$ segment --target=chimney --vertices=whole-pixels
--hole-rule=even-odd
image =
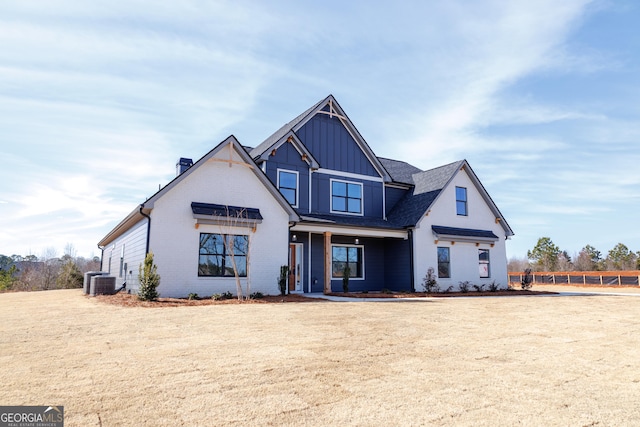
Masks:
[[[193,163],[192,159],[188,158],[180,158],[176,165],[176,176],[180,175],[193,165]]]

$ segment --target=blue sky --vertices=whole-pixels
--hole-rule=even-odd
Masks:
[[[543,235],[571,254],[590,244],[605,254],[620,241],[635,251],[640,250],[640,95],[640,4],[632,1],[410,1],[388,2],[364,1],[117,1],[104,2],[8,0],[0,4],[0,254],[61,254],[68,243],[82,256],[101,255],[96,243],[121,219],[173,177],[178,157],[199,158],[232,133],[244,144],[254,146],[327,94],[333,94],[377,155],[404,160],[424,169],[466,158],[517,234],[507,245],[508,256],[524,256]]]

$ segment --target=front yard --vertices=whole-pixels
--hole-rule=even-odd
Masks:
[[[640,425],[640,370],[636,361],[640,344],[640,298],[609,296],[507,298],[448,298],[398,302],[327,302],[174,306],[154,309],[108,304],[97,298],[84,297],[79,290],[0,294],[0,405],[64,405],[66,426],[174,425],[475,425]]]

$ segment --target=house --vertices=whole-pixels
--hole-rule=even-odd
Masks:
[[[192,165],[188,159],[181,159],[177,177],[137,208],[99,242],[103,252],[103,268],[136,288],[138,266],[148,251],[152,251],[162,279],[159,291],[164,296],[208,295],[235,290],[235,270],[245,285],[248,281],[252,290],[268,294],[278,294],[277,279],[281,265],[289,264],[288,292],[333,292],[342,290],[342,277],[348,267],[350,290],[421,290],[422,279],[430,267],[436,271],[440,288],[457,287],[459,282],[507,285],[506,240],[514,233],[466,160],[424,171],[403,161],[377,157],[331,94],[308,109],[248,152],[232,135]],[[235,255],[227,253],[223,240],[238,248]]]

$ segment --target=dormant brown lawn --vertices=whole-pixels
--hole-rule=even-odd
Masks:
[[[640,424],[640,297],[599,296],[561,297],[445,298],[415,302],[293,303],[208,305],[155,308],[117,306],[82,296],[79,290],[0,294],[0,405],[64,405],[66,426],[79,426],[350,425],[378,426],[437,425],[615,426]]]

